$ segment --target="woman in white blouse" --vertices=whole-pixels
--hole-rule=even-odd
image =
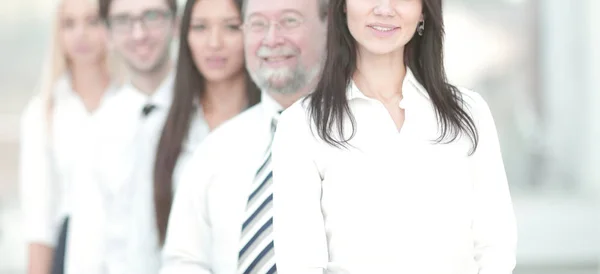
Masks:
[[[111,72],[106,46],[106,30],[98,16],[98,3],[92,0],[61,0],[53,12],[54,23],[50,47],[50,57],[46,64],[45,73],[40,94],[35,96],[30,102],[23,113],[21,125],[21,141],[20,174],[25,235],[28,245],[28,274],[44,274],[61,272],[64,253],[64,235],[59,243],[59,230],[65,232],[70,208],[70,186],[79,182],[73,181],[77,163],[85,159],[85,148],[89,146],[88,137],[103,106],[103,101],[111,92]],[[58,243],[59,247],[55,255],[53,250]],[[52,261],[54,255],[54,267]]]
[[[154,189],[155,215],[160,243],[164,242],[174,189],[178,174],[193,149],[211,131],[226,121],[260,101],[260,91],[252,81],[245,68],[244,63],[243,34],[241,30],[240,2],[232,0],[223,1],[191,0],[186,4],[182,18],[180,44],[174,91],[173,102],[158,145],[154,171]]]
[[[512,205],[493,118],[487,105],[478,93],[453,86],[447,82],[443,62],[443,21],[441,0],[374,1],[353,0],[330,0],[327,54],[321,80],[313,93],[284,112],[279,123],[273,146],[275,256],[279,273],[319,273],[504,274],[512,273],[515,263],[516,228]]]

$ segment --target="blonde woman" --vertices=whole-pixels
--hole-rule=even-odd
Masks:
[[[98,3],[94,0],[59,0],[56,7],[50,53],[40,94],[34,97],[28,105],[22,117],[20,163],[22,203],[24,216],[24,226],[28,249],[28,274],[62,273],[66,232],[70,207],[69,190],[72,185],[77,183],[74,178],[82,178],[80,165],[93,156],[86,152],[94,138],[89,137],[94,134],[98,116],[102,115],[103,101],[112,94],[114,79],[109,71],[116,72],[109,68],[106,44],[106,30],[98,14]]]

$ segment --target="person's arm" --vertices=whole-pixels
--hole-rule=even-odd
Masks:
[[[475,197],[476,201],[475,208],[475,215],[472,227],[474,235],[475,259],[479,266],[479,274],[511,274],[516,264],[516,253],[517,231],[514,213],[500,148],[497,132],[492,115],[488,106],[480,95],[475,94],[473,107],[479,133],[479,145],[471,160],[473,165]]]
[[[212,158],[204,150],[207,144],[203,142],[193,154],[189,162],[182,167],[179,182],[176,182],[177,188],[170,216],[165,243],[163,250],[163,262],[160,274],[184,274],[188,273],[199,274],[212,274],[210,259],[212,240],[212,229],[208,219],[206,189],[211,177],[209,162],[205,158]]]
[[[304,112],[296,105],[289,110],[283,113],[278,125],[272,150],[273,179],[274,245],[277,268],[279,274],[322,274],[327,267],[328,259],[328,250],[323,215],[321,209],[321,176],[313,158],[316,152],[313,138],[309,131]]]
[[[24,219],[24,227],[28,248],[28,274],[49,274],[52,265],[53,249],[57,236],[57,228],[55,223],[56,199],[57,187],[53,182],[49,151],[47,144],[49,141],[47,131],[43,105],[39,98],[35,98],[27,107],[21,119],[20,152],[19,166],[21,203]]]

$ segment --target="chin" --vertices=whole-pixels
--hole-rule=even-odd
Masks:
[[[402,47],[379,46],[374,46],[376,47],[369,47],[365,48],[367,52],[368,52],[375,55],[386,55],[394,53],[400,51],[398,50],[402,50]]]
[[[379,55],[385,55],[395,53],[399,51],[403,51],[405,43],[401,43],[400,41],[393,42],[373,41],[369,41],[365,43],[359,43],[359,47],[365,52],[370,54]]]
[[[268,81],[271,86],[277,88],[282,88],[286,86],[287,86],[291,79],[291,77],[283,76],[272,76],[274,77],[270,77]]]
[[[207,82],[222,82],[230,79],[234,77],[233,76],[232,74],[225,74],[221,72],[214,72],[212,73],[208,72],[210,73],[201,73]]]

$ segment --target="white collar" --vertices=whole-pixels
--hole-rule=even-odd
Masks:
[[[166,108],[168,109],[171,105],[173,98],[174,86],[175,74],[173,69],[165,78],[156,90],[152,95],[148,96],[144,93],[140,91],[128,80],[124,85],[124,87],[134,91],[139,95],[147,97],[148,104],[155,105],[160,108]]]
[[[427,92],[423,86],[418,82],[411,70],[407,67],[405,77],[403,83],[402,90],[402,94],[403,98],[401,102],[401,107],[405,109],[413,105],[415,99],[424,98],[429,100],[429,96]],[[355,99],[362,99],[373,100],[373,98],[367,97],[363,92],[359,90],[354,81],[352,80],[348,88],[346,94],[348,102]]]
[[[71,98],[79,96],[73,88],[72,83],[72,78],[70,73],[66,73],[61,76],[56,81],[52,92],[52,96],[57,100]],[[119,86],[115,82],[111,82],[107,88],[104,96],[109,96],[115,94],[119,90]]]
[[[277,101],[270,96],[268,92],[262,91],[261,92],[261,103],[263,110],[264,108],[265,113],[271,117],[275,117],[279,115],[284,109]]]

